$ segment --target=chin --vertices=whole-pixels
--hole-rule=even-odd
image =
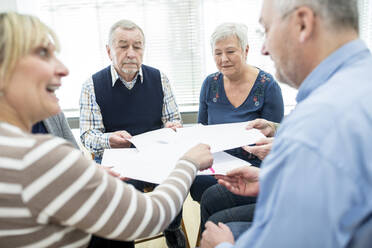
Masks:
[[[122,69],[122,72],[128,74],[134,74],[138,72],[139,70],[136,68],[133,68],[129,69]]]
[[[57,103],[57,106],[50,107],[46,112],[45,110],[45,115],[48,115],[43,119],[45,119],[58,114],[61,112],[61,109],[59,105]]]
[[[232,75],[234,75],[235,72],[229,69],[224,69],[220,71],[222,72],[220,73],[222,73],[227,76]]]

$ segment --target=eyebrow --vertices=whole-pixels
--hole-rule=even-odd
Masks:
[[[216,48],[215,47],[214,51],[217,51],[231,49],[237,49],[239,48],[232,46],[230,46],[228,47],[222,49]]]
[[[118,43],[121,44],[119,43],[126,44],[129,42],[126,40],[119,40]],[[140,44],[142,45],[144,43],[141,41],[135,41],[134,44],[137,44],[135,45]]]

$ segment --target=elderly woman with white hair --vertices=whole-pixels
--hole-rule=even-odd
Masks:
[[[214,59],[218,72],[209,75],[204,81],[201,89],[198,122],[205,125],[248,121],[261,118],[278,123],[282,120],[284,113],[284,106],[280,87],[272,76],[268,73],[254,66],[247,64],[247,58],[249,49],[246,25],[237,23],[223,23],[217,27],[211,36],[211,46]],[[193,199],[200,202],[203,192],[212,185],[216,184],[216,180],[211,176],[198,176],[191,188],[190,192]],[[232,155],[249,162],[253,165],[259,167],[261,160],[241,148],[226,151]]]
[[[31,128],[34,123],[61,112],[55,92],[61,85],[61,79],[68,75],[68,70],[57,58],[58,43],[53,31],[35,17],[13,13],[0,13],[0,247],[89,247],[92,234],[110,239],[121,240],[131,240],[155,234],[165,229],[180,210],[197,171],[211,166],[213,160],[209,150],[209,146],[200,144],[191,149],[177,163],[167,179],[149,194],[144,194],[99,168],[93,161],[86,158],[66,140],[48,135],[31,135]]]

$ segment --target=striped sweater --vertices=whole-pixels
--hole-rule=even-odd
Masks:
[[[81,152],[75,149],[65,140],[47,135],[32,135],[24,132],[14,126],[4,123],[0,123],[0,247],[86,247],[90,240],[91,233],[111,239],[124,240],[131,240],[155,234],[165,229],[181,208],[197,170],[197,166],[186,160],[180,160],[168,178],[152,192],[144,194],[110,175],[82,156]]]

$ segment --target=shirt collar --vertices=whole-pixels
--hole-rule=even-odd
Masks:
[[[338,49],[330,55],[317,66],[305,79],[301,85],[298,92],[296,99],[297,102],[301,102],[305,99],[316,89],[327,82],[327,81],[338,69],[342,67],[344,63],[349,61],[354,56],[363,51],[367,49],[363,41],[359,39],[357,39],[347,43]]]
[[[121,78],[119,74],[117,72],[113,65],[111,63],[110,71],[111,69],[112,85],[113,88],[118,79],[120,79],[121,82],[125,81],[125,80]],[[140,82],[143,83],[143,77],[142,66],[141,66],[138,73],[137,74],[134,79],[135,81],[139,75],[140,78]]]

